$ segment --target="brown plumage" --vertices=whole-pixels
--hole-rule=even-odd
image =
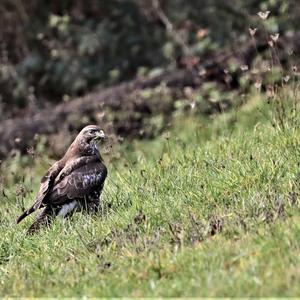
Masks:
[[[105,137],[103,132],[98,126],[90,125],[82,129],[65,154],[63,158],[52,165],[42,179],[39,191],[33,205],[28,209],[17,219],[17,223],[21,222],[24,218],[38,209],[43,209],[29,229],[29,233],[33,233],[43,225],[49,225],[55,216],[66,216],[78,209],[85,209],[89,211],[96,211],[100,202],[100,197],[107,174],[107,170],[102,158],[96,146],[96,140]]]

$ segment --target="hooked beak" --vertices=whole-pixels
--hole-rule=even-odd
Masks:
[[[106,136],[103,130],[99,130],[101,131],[97,131],[96,134],[96,139],[99,139],[97,140],[102,139],[106,138]]]

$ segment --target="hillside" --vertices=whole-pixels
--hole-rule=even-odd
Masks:
[[[91,296],[129,296],[133,297],[150,296],[299,296],[300,205],[299,200],[299,165],[300,133],[297,115],[292,112],[279,116],[275,105],[271,103],[261,94],[256,93],[248,96],[248,101],[238,109],[212,117],[205,117],[183,111],[175,116],[169,129],[153,140],[126,142],[106,152],[105,157],[109,170],[109,177],[105,187],[102,212],[94,217],[78,214],[67,220],[57,220],[53,227],[31,237],[25,237],[25,229],[32,220],[27,220],[18,227],[14,221],[22,207],[30,203],[38,187],[39,179],[51,161],[45,153],[42,143],[31,156],[16,156],[2,163],[1,169],[3,189],[0,200],[1,217],[0,258],[0,295],[33,297],[60,296],[68,297]]]

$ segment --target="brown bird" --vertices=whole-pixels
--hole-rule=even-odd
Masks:
[[[35,221],[28,230],[29,233],[33,233],[43,225],[49,225],[56,215],[64,217],[71,214],[78,209],[84,209],[90,211],[96,211],[100,203],[100,197],[107,174],[107,169],[97,148],[96,141],[105,137],[104,132],[98,126],[90,125],[82,129],[68,149],[62,159],[53,164],[42,178],[40,188],[33,205],[28,209],[17,219],[17,224],[30,214],[39,209],[43,209]]]

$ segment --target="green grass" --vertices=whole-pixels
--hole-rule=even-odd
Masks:
[[[57,220],[51,228],[31,237],[25,235],[26,229],[33,220],[29,218],[18,226],[13,222],[21,211],[22,201],[28,206],[38,188],[39,179],[50,161],[44,156],[33,159],[29,157],[18,157],[2,164],[2,181],[5,188],[0,204],[0,296],[25,296],[29,297],[64,296],[174,296],[298,296],[300,292],[299,282],[300,278],[300,223],[299,182],[300,128],[290,127],[286,130],[275,129],[264,116],[269,110],[256,96],[238,112],[227,113],[211,119],[196,117],[177,117],[171,130],[155,140],[146,142],[136,141],[114,150],[114,156],[121,156],[118,160],[107,157],[109,176],[105,186],[103,212],[93,217],[81,214],[74,215],[71,219]]]

